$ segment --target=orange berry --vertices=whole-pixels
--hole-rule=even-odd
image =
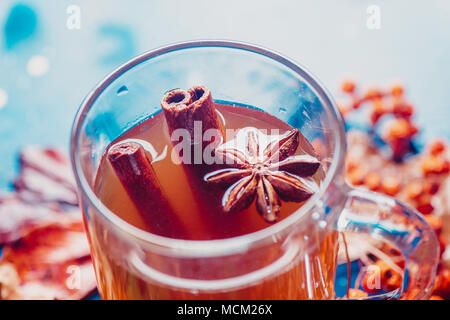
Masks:
[[[406,138],[400,138],[394,139],[389,141],[390,149],[391,147],[393,159],[397,161],[402,159],[404,155],[405,155],[409,152],[410,148],[410,140],[412,140],[408,137],[404,137]]]
[[[443,226],[443,220],[441,217],[431,214],[425,216],[424,217],[426,221],[435,232],[438,233],[440,232]]]
[[[378,111],[379,112],[385,112],[386,110],[386,108],[381,97],[375,97],[377,98],[373,98],[372,102],[373,104],[374,110]]]
[[[356,168],[350,171],[347,175],[347,177],[351,184],[356,185],[360,185],[364,183],[365,175],[366,173],[364,169],[360,167],[356,167]]]
[[[354,97],[352,104],[352,108],[354,109],[358,109],[361,105],[363,101],[359,99],[355,98]]]
[[[418,198],[424,192],[423,187],[421,183],[417,181],[416,181],[409,183],[406,187],[406,193],[409,199],[414,200]]]
[[[435,285],[434,289],[433,294],[443,297],[445,299],[449,299],[450,297],[450,270],[448,269],[442,269],[438,274],[435,281]]]
[[[351,288],[350,290],[349,288],[349,299],[363,299],[368,297],[368,294],[362,290],[356,289]]]
[[[401,185],[397,178],[391,176],[387,176],[389,177],[386,177],[382,180],[381,185],[382,191],[388,195],[394,196],[395,195],[400,191],[401,187]]]
[[[379,120],[381,117],[383,115],[374,111],[372,111],[370,115],[370,121],[372,124],[376,124]]]
[[[364,182],[367,188],[373,191],[377,190],[380,186],[381,182],[381,178],[380,175],[374,172],[369,172],[366,176]]]
[[[381,291],[382,287],[381,286],[381,282],[382,278],[380,269],[371,269],[375,266],[373,265],[368,267],[368,269],[365,273],[361,281],[361,286],[365,292],[369,293],[370,294],[375,294]]]
[[[427,215],[433,212],[434,208],[430,203],[426,204],[418,205],[416,209],[421,213],[424,215]]]
[[[443,234],[438,236],[439,239],[438,239],[441,244],[442,242],[443,247],[445,248],[449,243],[447,235]]]
[[[437,155],[441,153],[445,150],[445,143],[441,140],[436,140],[432,142],[431,142],[429,146],[430,153],[433,155]]]
[[[439,190],[440,186],[438,182],[432,181],[426,181],[425,183],[424,192],[428,193],[428,194],[432,195],[436,194]]]
[[[402,276],[397,272],[392,269],[386,262],[382,260],[378,260],[375,265],[380,268],[381,284],[383,288],[384,289],[389,291],[394,290],[398,288],[402,285]]]
[[[380,271],[380,274],[383,278],[385,273],[385,272],[390,271],[388,270],[392,270],[391,269],[387,263],[383,260],[380,259],[375,262],[375,266],[377,266],[378,267]]]
[[[410,137],[415,130],[408,120],[407,120],[403,118],[397,118],[399,119],[394,119],[390,124],[388,130],[388,140],[392,140],[402,138]]]
[[[448,160],[444,160],[443,166],[442,169],[442,173],[448,173],[450,170],[450,162]]]
[[[356,85],[354,81],[349,80],[342,82],[341,89],[342,91],[348,93],[353,93],[355,91]]]
[[[418,211],[424,215],[425,215],[429,214],[433,212],[434,208],[431,203],[432,196],[428,194],[423,194],[419,197],[418,202],[417,207],[416,207]]]
[[[448,161],[438,156],[432,155],[430,155],[426,157],[421,161],[421,165],[422,171],[426,174],[438,174],[448,172]]]
[[[397,116],[402,117],[408,118],[412,116],[414,112],[414,108],[409,104],[402,102],[398,103],[395,103],[393,107],[393,114]]]
[[[401,287],[403,279],[402,280],[402,275],[392,269],[386,262],[382,260],[378,260],[374,265],[368,267],[368,270],[364,276],[361,283],[362,288],[367,292],[372,294],[377,293],[383,289],[384,290],[391,291]]]
[[[356,161],[349,159],[347,159],[346,164],[346,168],[347,172],[349,172],[357,168],[358,167],[359,167],[358,163]]]
[[[381,98],[374,98],[373,101],[373,111],[371,112],[370,119],[373,124],[375,124],[383,115],[387,113],[387,110]]]
[[[378,89],[374,88],[369,88],[364,96],[364,100],[371,100],[376,98],[380,98],[384,96],[384,94]]]
[[[386,290],[391,291],[400,288],[402,285],[402,281],[403,281],[402,277],[399,273],[392,271],[392,273],[388,273],[389,276],[387,278],[383,283],[383,288]]]
[[[395,85],[393,86],[392,86],[391,90],[391,94],[396,97],[402,96],[404,92],[404,87],[401,85]]]

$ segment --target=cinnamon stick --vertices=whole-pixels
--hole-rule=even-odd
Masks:
[[[201,135],[203,136],[204,132],[210,129],[218,130],[218,134],[223,136],[224,132],[223,126],[216,112],[213,99],[210,91],[207,87],[201,86],[196,86],[187,90],[177,89],[171,91],[164,95],[161,101],[161,105],[163,109],[168,126],[170,135],[177,129],[186,129],[189,133],[192,139],[193,139],[196,133],[194,129],[196,121],[200,122],[202,127]]]
[[[182,161],[185,173],[187,177],[194,197],[199,208],[199,212],[194,214],[198,216],[197,220],[202,230],[201,238],[213,239],[222,233],[226,233],[227,228],[223,228],[222,220],[217,216],[222,216],[220,203],[216,203],[217,195],[217,191],[205,185],[204,179],[204,175],[214,169],[214,164],[207,165],[207,161],[203,157],[197,158],[199,154],[203,156],[203,153],[210,141],[202,141],[206,131],[210,129],[216,130],[214,136],[213,145],[218,145],[224,137],[224,128],[216,111],[215,105],[210,91],[207,87],[201,86],[196,86],[187,90],[177,89],[171,91],[165,94],[161,100],[161,104],[168,127],[169,132],[174,148],[177,142],[174,133],[177,129],[187,130],[190,138],[190,145],[183,151],[188,151],[194,157],[187,157],[183,154]],[[201,130],[198,130],[198,124],[201,124]],[[214,153],[214,146],[211,151]]]
[[[205,183],[205,175],[220,168],[220,164],[210,164],[204,159],[199,163],[194,154],[194,162],[183,162],[184,170],[190,184],[191,190],[199,208],[199,223],[205,231],[206,238],[225,238],[247,226],[254,226],[249,229],[262,229],[265,225],[265,221],[258,216],[231,214],[224,211],[221,198],[218,194],[218,190]],[[224,127],[216,111],[216,107],[209,89],[203,86],[197,86],[186,90],[176,89],[169,92],[162,98],[161,103],[171,138],[176,129],[184,129],[188,131],[191,137],[191,149],[197,154],[195,149],[200,147],[202,152],[207,149],[204,140],[202,144],[198,140],[199,131],[195,125],[195,120],[202,123],[201,137],[206,136],[205,132],[210,129],[216,129],[216,138],[225,139]],[[223,141],[213,141],[216,146]],[[214,155],[214,146],[211,151]],[[175,146],[176,141],[172,140]]]
[[[121,183],[143,218],[151,232],[163,236],[179,238],[186,238],[186,233],[181,223],[164,196],[162,190],[151,163],[144,149],[140,144],[133,142],[126,142],[117,144],[110,148],[107,155],[108,159]]]

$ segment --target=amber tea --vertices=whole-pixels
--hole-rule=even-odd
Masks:
[[[246,235],[266,228],[284,219],[299,208],[318,190],[323,174],[319,158],[311,144],[300,131],[275,117],[257,109],[231,103],[217,103],[213,101],[211,93],[207,87],[195,87],[185,91],[180,89],[170,91],[162,99],[163,112],[149,118],[125,133],[108,147],[97,174],[96,193],[105,205],[122,219],[142,230],[165,237],[188,240],[214,240]],[[294,264],[291,260],[274,274],[242,288],[225,287],[218,290],[191,290],[166,283],[153,283],[135,274],[125,265],[102,254],[99,247],[106,245],[101,238],[91,240],[99,267],[105,269],[100,272],[99,286],[103,298],[200,299],[223,299],[234,298],[281,299],[332,298],[336,244],[336,236],[334,232],[320,230],[312,224],[307,231],[316,247]],[[169,266],[158,257],[142,257],[143,260],[161,269],[174,269],[180,278],[193,277],[188,270],[202,263],[204,279],[222,279],[218,283],[234,277],[240,270],[253,269],[262,264],[270,268],[286,250],[279,245],[271,245],[247,256],[227,257],[236,263],[228,268],[197,259],[180,259]],[[320,287],[313,285],[310,279],[323,282]],[[297,248],[286,252],[291,255]]]
[[[194,102],[200,103],[197,108],[198,124],[204,127],[198,130],[203,136],[211,126],[207,123],[212,116],[206,115],[203,109],[212,108],[218,134],[206,144],[202,140],[197,144],[189,134],[193,131],[185,120],[180,121],[180,115],[161,112],[128,131],[112,144],[105,156],[97,176],[96,190],[99,197],[111,210],[123,219],[141,229],[164,236],[182,239],[197,240],[222,239],[247,234],[264,228],[284,218],[299,208],[317,189],[321,179],[320,162],[311,145],[300,132],[277,118],[257,109],[232,104],[214,103],[207,99],[206,90],[199,89],[204,96]],[[177,109],[185,96],[180,92],[181,97],[171,96],[167,98]],[[176,134],[176,130],[181,128],[188,134],[184,144]],[[201,156],[195,161],[196,152]],[[210,147],[210,154],[205,152]]]

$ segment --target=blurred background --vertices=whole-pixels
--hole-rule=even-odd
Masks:
[[[156,0],[152,1],[132,0],[46,0],[22,1],[0,0],[0,190],[9,188],[17,169],[16,153],[25,145],[58,146],[68,150],[71,125],[78,106],[92,87],[118,66],[142,52],[175,42],[198,39],[226,39],[243,41],[260,45],[281,53],[303,64],[319,78],[332,93],[337,93],[341,80],[350,77],[364,84],[388,84],[399,81],[406,85],[408,98],[417,106],[417,124],[424,129],[420,139],[426,140],[435,136],[450,137],[450,0],[371,0],[310,1],[210,0]]]

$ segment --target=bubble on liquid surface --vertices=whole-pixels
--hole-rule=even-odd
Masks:
[[[117,96],[125,95],[127,94],[129,90],[127,86],[124,85],[120,87],[117,91]]]

